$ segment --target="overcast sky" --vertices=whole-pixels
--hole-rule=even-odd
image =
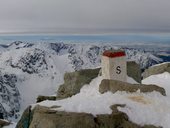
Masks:
[[[107,33],[123,31],[128,32],[170,32],[170,0],[0,0],[0,33],[13,32],[37,32],[48,33],[52,32],[63,33]]]

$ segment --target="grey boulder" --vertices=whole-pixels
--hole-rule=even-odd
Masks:
[[[166,63],[159,64],[154,66],[152,66],[145,70],[143,74],[142,73],[144,79],[145,78],[146,78],[152,75],[160,74],[165,72],[169,72],[170,74],[170,62],[166,62]]]
[[[112,91],[110,92],[114,93],[118,91],[134,92],[137,92],[139,90],[144,93],[156,91],[163,95],[163,96],[167,96],[166,95],[165,89],[156,85],[152,85],[136,84],[132,84],[125,82],[115,80],[111,80],[105,79],[103,80],[102,80],[100,85],[99,86],[99,91],[100,93],[104,93],[108,91]]]

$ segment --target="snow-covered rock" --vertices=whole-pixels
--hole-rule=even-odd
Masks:
[[[89,84],[90,83],[92,79],[96,78],[99,74],[100,68],[96,68],[98,69],[86,69],[74,72],[68,73],[67,72],[64,76],[64,84],[60,85],[60,86],[57,92],[57,99],[65,98],[70,97],[80,92],[80,90],[85,84]]]
[[[109,92],[102,94],[98,91],[99,89],[99,85],[102,81],[102,77],[98,77],[93,80],[90,84],[83,86],[78,94],[66,99],[55,101],[44,101],[40,103],[37,104],[39,105],[49,107],[51,111],[60,111],[73,112],[82,113],[80,112],[90,113],[96,116],[100,114],[110,114],[113,112],[110,108],[111,105],[116,104],[125,104],[125,106],[123,107],[118,107],[118,110],[123,112],[126,113],[130,120],[135,123],[139,125],[143,126],[147,124],[151,124],[158,127],[161,126],[164,128],[169,128],[169,124],[170,120],[169,116],[170,114],[170,96],[168,95],[163,97],[160,93],[156,92],[146,93],[140,93],[140,91],[134,92],[136,93],[117,92],[113,94],[113,93]],[[156,75],[146,78],[148,79],[143,80],[143,83],[148,84],[154,84],[159,83],[160,86],[165,88],[168,94],[169,94],[170,90],[169,85],[168,87],[170,80],[170,74],[168,73],[164,73],[162,74]],[[132,82],[131,79],[128,78],[128,82]],[[61,106],[59,107],[54,108],[56,107],[55,106]],[[31,106],[34,107],[35,105]]]
[[[152,66],[145,70],[143,74],[143,78],[146,78],[152,75],[160,74],[165,72],[169,72],[170,74],[170,62],[166,62],[164,63],[163,63]]]
[[[117,107],[125,107],[125,105],[121,105],[117,104],[118,105],[113,105],[109,108],[113,111],[112,112],[111,114],[100,114],[95,116],[89,113],[85,113],[69,112],[62,111],[52,110],[52,108],[46,107],[37,105],[33,110],[27,108],[24,112],[21,119],[16,126],[16,128],[24,128],[22,127],[33,128],[37,127],[40,128],[62,128],[60,127],[67,128],[113,128],[117,127],[122,128],[161,128],[151,125],[147,125],[141,126],[134,123],[128,118],[127,114],[120,111],[119,111]],[[53,107],[53,108],[57,108],[58,106]],[[33,117],[31,116],[32,114],[33,116]]]

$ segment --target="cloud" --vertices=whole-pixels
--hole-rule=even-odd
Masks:
[[[22,31],[59,32],[67,32],[67,31],[72,33],[76,32],[80,33],[84,31],[88,32],[89,31],[93,30],[94,34],[100,31],[106,32],[110,32],[115,30],[144,31],[169,31],[170,23],[170,0],[11,0],[0,0],[0,28],[1,32],[5,31],[9,32]]]

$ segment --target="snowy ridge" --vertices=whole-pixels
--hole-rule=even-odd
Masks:
[[[153,65],[160,63],[164,62],[163,61],[161,58],[157,57],[152,54],[148,52],[142,51],[144,50],[129,49],[127,47],[126,52],[129,60],[133,60],[137,62],[139,65],[140,63],[141,68],[144,69],[145,69]]]
[[[117,49],[122,47],[118,47],[111,44],[87,44],[73,44],[55,43],[57,44],[51,43],[53,44],[50,44],[52,49],[59,55],[69,53],[69,59],[70,59],[74,69],[77,70],[89,68],[94,68],[100,66],[101,61],[100,59],[103,52],[103,51],[113,49]],[[126,52],[128,61],[129,60],[133,60],[140,64],[141,68],[144,69],[155,64],[163,62],[163,60],[162,59],[155,56],[148,52],[143,51],[145,50],[140,50],[132,48],[127,48],[127,47],[125,48],[121,48],[124,49]]]
[[[92,68],[99,66],[100,66],[100,62],[101,54],[102,54],[104,50],[115,49],[121,48],[121,47],[117,47],[112,44],[75,44],[55,43],[34,43],[36,44],[22,42],[18,41],[20,42],[15,42],[9,45],[7,49],[10,51],[13,50],[15,50],[19,51],[21,49],[26,49],[24,50],[31,49],[36,49],[42,52],[46,52],[59,55],[59,56],[62,55],[69,54],[68,58],[71,60],[71,64],[72,64],[75,70],[83,69],[91,67]],[[148,52],[146,52],[143,50],[136,49],[132,48],[125,47],[125,48],[122,47],[126,52],[127,56],[127,59],[136,61],[138,63],[141,65],[141,68],[145,68],[161,62],[163,61],[162,59],[155,56]]]
[[[11,58],[7,61],[11,67],[16,68],[22,69],[23,72],[26,72],[30,74],[34,73],[38,73],[44,70],[47,70],[48,68],[47,63],[45,59],[45,52],[39,49],[29,49],[26,51],[22,53],[20,57],[16,57],[15,59]]]

